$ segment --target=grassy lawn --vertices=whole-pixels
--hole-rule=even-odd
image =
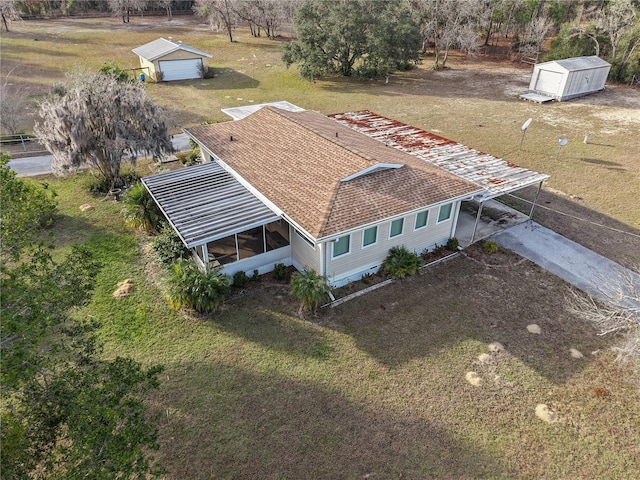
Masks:
[[[148,399],[160,429],[161,457],[171,479],[434,478],[634,478],[640,470],[640,391],[620,380],[626,375],[608,350],[611,342],[565,312],[566,283],[507,251],[490,256],[477,249],[417,276],[323,312],[316,323],[301,321],[286,285],[262,283],[258,289],[228,301],[217,315],[201,317],[170,310],[162,295],[160,271],[148,252],[148,239],[124,228],[119,203],[88,195],[85,185],[90,179],[87,173],[66,180],[47,179],[59,193],[61,214],[55,228],[60,252],[74,243],[89,244],[103,264],[92,302],[75,314],[100,320],[106,356],[129,355],[146,364],[164,364],[160,389]],[[575,102],[542,106],[515,100],[518,92],[526,89],[530,70],[514,65],[453,57],[450,70],[435,72],[422,67],[384,81],[358,82],[336,78],[307,84],[279,63],[279,42],[252,38],[241,28],[234,44],[187,19],[135,18],[125,27],[117,19],[65,20],[14,23],[15,31],[1,37],[2,75],[13,69],[14,84],[25,86],[34,101],[76,65],[94,69],[108,59],[126,68],[138,65],[130,49],[163,34],[215,54],[210,64],[218,72],[214,79],[149,85],[150,95],[170,110],[176,125],[189,126],[207,119],[225,120],[220,108],[261,101],[284,100],[325,113],[366,109],[436,132],[514,162],[552,175],[541,204],[629,231],[640,226],[637,204],[640,182],[637,164],[640,94],[620,86]],[[539,218],[558,230],[629,264],[640,260],[639,240],[541,210]],[[548,403],[558,414],[561,421],[547,425],[533,413],[538,403]],[[136,287],[132,295],[118,301],[111,296],[118,282],[131,277]],[[492,341],[504,344],[505,350],[482,363],[478,358]],[[535,118],[522,150],[518,150],[522,121]],[[464,380],[467,372],[476,371],[484,383],[476,387]],[[557,157],[557,136],[566,134],[571,142]],[[527,324],[540,324],[541,335],[528,333]],[[592,131],[592,144],[581,144],[584,131]],[[572,359],[569,348],[580,350],[586,358]],[[81,213],[78,206],[90,202],[95,209]],[[152,172],[141,164],[143,175]]]
[[[640,391],[619,380],[623,374],[608,351],[610,343],[564,311],[564,296],[568,287],[557,278],[505,251],[491,256],[478,249],[417,276],[322,312],[316,323],[301,321],[286,285],[263,282],[256,290],[230,299],[219,313],[207,318],[170,310],[162,297],[159,269],[147,251],[148,239],[126,230],[119,214],[120,204],[86,194],[87,173],[68,180],[51,179],[52,186],[60,192],[61,214],[55,228],[61,251],[72,242],[89,244],[103,263],[93,301],[76,314],[91,315],[101,322],[106,356],[129,355],[146,364],[164,364],[160,389],[148,399],[160,429],[160,455],[171,479],[224,478],[399,478],[631,478],[640,468]],[[548,425],[534,416],[537,403],[548,403],[560,415],[560,422]],[[131,277],[137,287],[131,297],[115,300],[111,295],[119,281]],[[478,359],[491,342],[501,342],[506,350],[483,362]],[[478,388],[464,381],[466,372],[476,371],[484,381]],[[534,336],[525,329],[530,322],[539,324],[543,333]],[[78,205],[90,202],[96,209],[80,213]],[[571,358],[569,348],[583,352],[585,359]]]

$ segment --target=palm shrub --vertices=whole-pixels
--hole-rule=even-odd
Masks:
[[[291,280],[291,292],[294,297],[301,302],[301,308],[312,311],[315,315],[320,302],[327,298],[330,292],[326,277],[318,274],[315,270],[305,267],[304,271],[294,273]]]
[[[201,313],[213,312],[223,301],[229,290],[229,278],[217,269],[213,269],[203,273],[192,261],[185,259],[179,259],[168,268],[167,281],[168,297],[172,308],[179,309],[184,307],[193,309]]]
[[[121,211],[127,225],[131,228],[142,230],[148,232],[158,232],[165,220],[164,216],[152,197],[141,182],[136,182],[126,193],[123,198],[123,207]]]
[[[409,251],[405,246],[400,246],[398,247],[392,247],[382,265],[383,270],[387,273],[402,279],[406,276],[416,273],[423,263],[421,257],[414,253]]]

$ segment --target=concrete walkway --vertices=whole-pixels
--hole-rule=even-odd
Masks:
[[[28,157],[9,160],[9,167],[17,172],[17,177],[40,175],[52,173],[51,169],[52,155],[42,155],[44,156]],[[185,133],[172,135],[172,143],[176,152],[186,151],[190,149],[189,138]]]
[[[561,278],[574,286],[596,298],[603,300],[610,300],[616,297],[616,287],[627,286],[626,295],[637,300],[627,300],[620,303],[640,309],[640,303],[638,295],[640,291],[640,275],[532,221],[527,221],[494,235],[489,238],[502,247],[511,250]],[[633,286],[623,280],[631,277]]]

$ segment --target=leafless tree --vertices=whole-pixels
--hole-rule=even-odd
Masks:
[[[129,23],[130,19],[130,15],[132,11],[141,11],[145,9],[148,0],[108,0],[109,9],[112,11],[115,16],[122,16],[123,23]]]
[[[533,19],[527,26],[525,30],[525,39],[521,42],[519,50],[524,55],[534,56],[538,54],[546,36],[552,24],[546,16],[542,16]]]
[[[632,28],[638,15],[637,7],[634,6],[632,0],[614,0],[603,7],[596,21],[596,25],[609,35],[612,50],[610,58],[616,58],[617,49],[621,41],[628,29]]]
[[[278,34],[279,29],[284,22],[291,22],[294,8],[294,2],[282,0],[236,0],[233,5],[236,14],[243,20],[247,21],[253,36],[260,36],[263,29],[268,38],[276,38]]]
[[[449,52],[453,47],[464,51],[471,52],[477,48],[480,29],[480,25],[486,24],[485,19],[491,12],[485,3],[475,0],[416,0],[413,4],[420,21],[421,31],[426,43],[430,38],[434,44],[434,51],[435,55],[434,68],[440,68],[440,61],[442,57],[442,67],[445,67]]]
[[[21,19],[18,11],[16,8],[14,0],[0,0],[0,16],[2,20],[2,24],[7,32],[9,32],[9,26],[12,21]]]
[[[628,270],[620,275],[620,281],[614,285],[608,285],[597,293],[597,299],[576,290],[571,290],[567,298],[567,309],[579,317],[592,323],[599,329],[600,335],[617,334],[621,335],[623,341],[613,349],[617,352],[617,361],[629,362],[637,377],[640,381],[640,272],[639,265],[636,272]]]
[[[233,29],[237,22],[238,18],[234,4],[235,0],[196,0],[193,9],[197,16],[206,17],[212,29],[226,29],[230,42],[233,42]]]
[[[34,131],[44,146],[54,154],[52,168],[55,174],[63,174],[74,170],[83,165],[93,165],[106,178],[112,187],[120,185],[119,173],[122,161],[135,162],[137,154],[143,153],[154,158],[161,158],[173,150],[163,112],[148,96],[142,83],[130,80],[119,80],[112,74],[98,73],[74,73],[68,85],[57,87],[53,94],[40,103],[39,115],[42,121],[35,124]]]
[[[173,16],[173,9],[172,11],[173,4],[173,0],[148,0],[146,7],[149,10],[164,10],[167,16],[167,20],[172,20]]]
[[[0,87],[0,127],[10,134],[16,134],[20,127],[20,123],[25,112],[25,95],[20,86],[12,90],[9,88],[10,84],[9,80],[11,75],[15,69],[15,66],[6,76]]]

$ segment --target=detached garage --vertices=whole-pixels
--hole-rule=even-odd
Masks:
[[[584,56],[546,62],[535,65],[529,88],[529,92],[560,101],[566,100],[590,94],[604,89],[611,65],[597,56]]]
[[[169,81],[202,78],[206,68],[203,58],[213,58],[210,54],[184,44],[180,41],[174,42],[170,36],[169,39],[160,38],[132,50],[134,54],[138,55],[142,69],[152,78],[156,81]]]

